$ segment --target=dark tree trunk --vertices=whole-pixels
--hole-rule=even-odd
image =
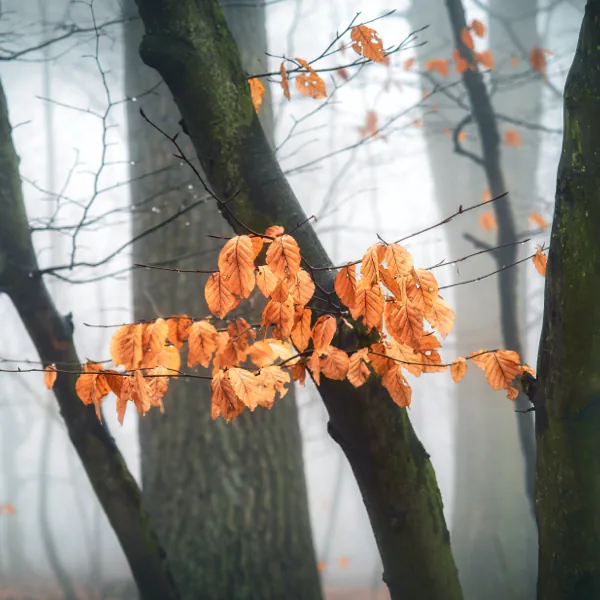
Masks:
[[[38,266],[25,209],[18,166],[19,160],[14,147],[4,91],[0,83],[0,213],[0,291],[8,295],[15,307],[44,365],[56,364],[59,372],[53,389],[71,441],[80,458],[96,494],[119,540],[144,600],[176,600],[178,595],[161,547],[157,541],[141,499],[141,494],[106,426],[101,424],[97,418],[93,406],[84,406],[75,391],[75,381],[82,366],[73,344],[72,331],[67,319],[59,314],[46,286]]]
[[[600,173],[597,166],[600,146],[600,0],[588,0],[575,57],[567,79],[564,95],[564,132],[562,156],[559,164],[555,211],[548,262],[543,327],[539,351],[537,392],[535,396],[537,449],[536,500],[540,544],[538,591],[538,600],[592,600],[600,597],[600,382],[600,305],[598,301],[600,258],[598,240],[600,233]]]
[[[238,233],[248,233],[241,223],[254,230],[264,231],[269,225],[280,224],[292,228],[306,218],[274,158],[251,103],[248,84],[238,56],[238,51],[215,0],[137,0],[146,33],[140,48],[142,59],[162,75],[177,104],[207,178],[220,198],[236,197],[226,205],[221,204],[226,219]],[[405,410],[394,404],[380,382],[373,381],[356,390],[349,383],[324,380],[319,389],[330,416],[329,430],[348,458],[362,493],[384,565],[384,578],[394,600],[456,600],[462,596],[452,555],[435,476],[427,455],[412,429]],[[306,224],[294,233],[303,255],[312,266],[332,265],[311,226]],[[364,334],[350,333],[342,345],[348,349],[367,340],[356,337]],[[318,283],[332,290],[333,273],[321,270]],[[276,415],[265,414],[265,424]]]
[[[165,414],[151,413],[139,422],[144,497],[155,520],[183,598],[191,600],[262,600],[290,598],[318,600],[321,594],[311,534],[298,415],[293,392],[270,411],[247,412],[231,424],[211,421],[211,390],[208,382],[182,381],[172,384],[165,402]],[[172,134],[179,130],[179,113],[165,84],[149,96],[140,95],[160,80],[155,72],[141,63],[138,50],[143,31],[143,24],[137,19],[126,26],[126,86],[128,95],[141,97],[129,106],[130,160],[136,163],[131,167],[134,234],[148,228],[205,193],[187,166],[182,168],[173,160],[173,146],[143,121],[137,109],[141,106],[152,121]],[[223,243],[206,235],[233,235],[214,202],[208,201],[134,246],[134,262],[170,264],[191,269],[213,268]],[[186,313],[197,318],[209,314],[204,298],[205,276],[139,269],[133,273],[135,319]],[[228,22],[238,42],[245,68],[252,72],[266,69],[265,7],[250,5],[228,10]],[[243,306],[243,317],[250,323],[260,322],[261,304]],[[264,129],[271,135],[272,119],[267,96],[260,111]],[[134,179],[146,173],[157,173],[147,178]],[[136,11],[133,1],[128,3],[129,12]],[[208,110],[199,104],[199,112]]]

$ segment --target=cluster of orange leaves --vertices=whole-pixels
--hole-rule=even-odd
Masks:
[[[472,52],[473,64],[469,64],[469,57],[465,57],[459,48],[454,48],[452,52],[452,59],[457,73],[461,74],[468,70],[474,71],[477,63],[487,70],[493,70],[495,66],[495,59],[492,52],[488,49],[477,52],[473,35],[478,38],[484,38],[486,33],[486,26],[480,20],[473,20],[469,26],[461,31],[461,41],[464,47]],[[545,75],[546,69],[546,55],[552,53],[545,49],[535,47],[530,50],[529,61],[532,69]],[[443,77],[448,76],[450,69],[450,61],[445,58],[432,58],[425,65],[425,71],[434,71]],[[405,70],[411,69],[415,62],[414,58],[409,58],[404,63]],[[511,59],[511,66],[517,66],[518,60],[514,55]]]
[[[0,504],[0,514],[8,514],[12,515],[16,513],[16,509],[14,505],[10,504]]]
[[[283,398],[292,379],[304,385],[307,369],[318,386],[322,377],[347,381],[360,388],[370,378],[378,375],[393,400],[402,408],[411,404],[412,391],[404,375],[449,371],[456,383],[465,375],[468,359],[481,368],[493,389],[505,389],[512,400],[518,391],[510,385],[525,369],[516,351],[478,351],[467,357],[458,357],[450,364],[443,364],[439,351],[442,345],[436,334],[445,338],[453,328],[455,314],[439,293],[438,281],[430,270],[415,268],[412,255],[398,243],[378,243],[368,248],[362,259],[338,268],[334,283],[335,292],[344,308],[319,300],[321,308],[309,307],[317,288],[311,274],[300,266],[304,263],[296,240],[279,226],[272,226],[263,235],[239,235],[227,241],[218,256],[218,270],[210,275],[205,287],[205,298],[212,315],[197,321],[185,315],[120,326],[112,338],[110,348],[112,362],[125,370],[105,369],[101,364],[87,362],[76,382],[76,393],[85,404],[94,404],[99,418],[102,401],[111,390],[117,397],[117,416],[121,423],[130,400],[142,416],[153,406],[161,407],[170,380],[182,375],[180,350],[187,343],[187,367],[212,367],[212,417],[231,421],[247,408],[252,412],[259,406],[270,409],[278,396]],[[256,289],[267,299],[260,325],[251,325],[242,318],[234,318],[220,330],[212,323],[223,319]],[[341,328],[361,325],[378,339],[367,346],[345,351],[333,344]],[[56,375],[55,366],[46,367],[46,383]],[[262,332],[261,339],[256,339],[259,326]]]
[[[364,25],[359,25],[351,28],[350,32],[352,43],[351,47],[358,54],[374,62],[389,64],[389,58],[384,52],[383,42],[376,31]],[[306,60],[299,58],[294,59],[306,72],[299,73],[295,78],[296,89],[304,95],[316,99],[327,98],[326,83]],[[252,100],[257,113],[260,109],[265,91],[264,86],[258,77],[249,78]],[[280,66],[281,85],[285,97],[289,100],[291,96],[288,75],[284,61]],[[347,79],[345,70],[341,66],[340,74]]]

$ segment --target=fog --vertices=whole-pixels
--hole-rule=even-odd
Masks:
[[[449,55],[443,2],[413,39],[408,2],[284,0],[266,3],[270,56],[263,59],[264,72],[278,70],[281,56],[312,59],[361,11],[361,22],[395,11],[373,25],[388,46],[410,39],[388,66],[370,64],[347,83],[336,73],[327,75],[328,101],[314,100],[292,92],[292,101],[285,100],[277,82],[270,83],[279,160],[307,214],[319,217],[314,225],[335,265],[358,259],[377,238],[396,239],[438,223],[458,209],[481,202],[485,184],[446,190],[444,211],[437,202],[427,136],[452,155],[452,141],[441,130],[454,125],[465,115],[458,107],[436,110],[438,91],[424,101],[422,91],[435,89],[417,66],[406,71],[404,61],[415,56],[420,43],[433,55]],[[126,103],[143,102],[143,98],[125,98],[123,26],[120,4],[109,0],[87,3],[3,0],[1,8],[1,55],[40,45],[39,49],[0,63],[0,73],[7,97],[30,223],[41,268],[78,262],[98,263],[131,239],[128,180],[131,176],[127,140]],[[0,598],[33,598],[38,592],[63,597],[56,573],[62,572],[73,582],[82,598],[132,597],[134,586],[128,565],[68,438],[52,392],[45,389],[40,372],[0,373],[0,505],[13,505],[15,514],[0,511]],[[346,458],[327,432],[327,413],[312,382],[297,392],[314,545],[325,590],[348,598],[351,590],[368,590],[384,597],[381,562],[358,488]],[[549,238],[526,221],[534,210],[551,222],[557,162],[560,150],[562,119],[561,92],[577,39],[582,3],[564,4],[538,13],[541,47],[551,49],[542,94],[537,171],[536,188],[525,206],[512,204],[520,238],[532,238],[518,250],[522,258]],[[132,320],[131,245],[98,267],[75,267],[44,276],[62,315],[71,312],[77,349],[82,360],[107,361],[110,336],[118,325]],[[408,378],[414,394],[409,416],[435,467],[451,537],[455,512],[456,422],[460,391],[447,373]],[[12,369],[39,366],[37,354],[7,296],[0,296],[1,334],[0,368]],[[528,262],[519,265],[525,362],[535,367],[542,309],[543,281]],[[450,255],[449,236],[463,236],[467,224],[459,219],[411,239],[406,245],[421,268],[462,258]],[[103,404],[103,415],[133,475],[140,481],[138,417],[131,404],[121,427],[117,422],[113,394]],[[451,360],[463,348],[500,347],[496,324],[483,307],[475,314],[456,314],[473,336],[459,343],[451,333],[444,343],[443,356]],[[494,260],[485,256],[435,271],[440,287],[494,271]],[[379,138],[362,144],[360,131],[369,110],[377,113],[379,126],[389,121]],[[87,205],[88,217],[99,216],[98,224],[79,232],[74,246],[72,230],[60,228],[79,221]],[[466,286],[475,297],[497,294],[495,276]],[[464,2],[469,19],[491,20],[480,1]],[[533,151],[526,142],[520,147],[502,147],[512,157],[511,168],[518,168],[518,154]],[[498,72],[507,72],[514,49],[508,47],[504,56],[495,55]],[[510,404],[503,394],[489,389],[481,403]],[[494,245],[494,231],[467,230],[485,243]],[[44,42],[64,35],[72,23],[84,30],[44,46]],[[466,143],[473,152],[479,151],[473,128]],[[444,299],[453,306],[456,287],[445,290]],[[341,64],[352,50],[334,56],[331,65]],[[187,165],[180,163],[182,182],[191,178]],[[516,114],[518,118],[526,131],[528,115]],[[94,33],[91,9],[100,33]],[[427,127],[438,118],[439,128]]]

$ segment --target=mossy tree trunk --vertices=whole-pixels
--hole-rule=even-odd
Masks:
[[[220,198],[236,197],[223,207],[223,215],[237,233],[247,233],[246,227],[262,232],[270,225],[281,224],[291,229],[305,220],[305,215],[276,162],[251,103],[246,75],[241,66],[237,49],[215,0],[136,0],[146,31],[140,50],[142,59],[161,74],[173,95],[209,182]],[[319,389],[330,417],[329,431],[345,452],[359,484],[383,561],[384,577],[394,600],[439,599],[454,600],[462,597],[442,510],[441,498],[429,458],[415,434],[405,410],[398,408],[378,381],[374,380],[355,390],[349,383],[324,380]],[[331,264],[311,226],[306,224],[294,233],[306,260],[313,266],[326,266]],[[320,271],[319,283],[329,289],[333,288],[333,273]],[[348,349],[361,342],[356,333],[349,333],[341,344]]]
[[[139,422],[143,494],[166,550],[182,597],[191,600],[237,600],[320,599],[321,592],[311,533],[298,415],[293,392],[270,411],[247,412],[231,424],[211,420],[211,391],[209,382],[185,380],[172,384],[165,402],[166,413],[149,414]],[[137,109],[141,108],[160,128],[175,134],[181,117],[165,84],[149,95],[142,95],[160,80],[156,72],[142,63],[138,51],[144,28],[139,18],[126,24],[126,87],[128,96],[140,96],[135,103],[129,103],[129,129],[134,235],[156,225],[205,193],[189,168],[174,161],[172,144],[143,121]],[[169,265],[190,269],[212,269],[223,243],[207,235],[233,235],[214,202],[208,201],[134,245],[134,262]],[[140,269],[133,276],[135,319],[146,319],[183,313],[199,318],[209,314],[204,297],[206,276]],[[266,50],[265,6],[249,3],[228,9],[227,19],[239,45],[244,66],[251,71],[265,69]],[[250,323],[261,323],[262,303],[244,304],[239,313]],[[265,96],[261,113],[265,130],[270,134],[273,125],[269,102]],[[191,157],[194,151],[185,136],[180,137]],[[133,0],[126,7],[126,16],[137,11]]]
[[[540,545],[538,591],[538,600],[589,600],[600,598],[600,307],[598,292],[600,288],[600,64],[600,0],[588,0],[575,56],[566,83],[564,95],[564,133],[562,154],[559,166],[554,220],[551,237],[546,284],[543,328],[539,351],[537,392],[535,396],[537,449],[536,503]]]

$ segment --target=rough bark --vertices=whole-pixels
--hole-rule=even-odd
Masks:
[[[589,600],[600,597],[600,437],[600,369],[598,281],[600,270],[600,174],[598,170],[600,145],[600,0],[589,0],[587,4],[574,60],[567,79],[564,95],[564,131],[562,155],[559,165],[555,209],[547,271],[543,327],[539,351],[537,392],[535,396],[537,445],[536,500],[540,544],[538,591],[538,600]]]
[[[44,365],[54,363],[64,371],[59,373],[54,387],[54,391],[71,440],[81,460],[92,485],[122,546],[143,599],[174,599],[178,597],[162,551],[153,532],[146,512],[142,504],[140,491],[107,429],[96,418],[93,406],[84,406],[77,396],[75,390],[76,375],[66,371],[80,372],[80,362],[73,344],[71,327],[58,312],[39,272],[24,205],[18,168],[18,160],[12,140],[4,91],[0,84],[0,212],[0,290],[10,297],[32,340]]]
[[[208,381],[192,386],[183,381],[172,385],[165,402],[166,414],[150,414],[140,421],[143,494],[165,547],[182,597],[192,600],[276,600],[280,598],[320,599],[321,593],[312,539],[297,409],[293,393],[269,412],[245,413],[233,423],[213,422],[210,415],[211,389]],[[133,222],[134,234],[155,225],[198,194],[204,194],[188,167],[173,169],[173,148],[169,141],[148,127],[137,112],[140,105],[158,126],[174,133],[181,117],[165,85],[151,95],[129,104],[129,131],[133,205],[137,207]],[[233,235],[214,202],[208,202],[134,245],[134,261],[155,264],[171,259],[180,268],[212,269],[223,243],[207,235]],[[135,319],[186,313],[199,318],[209,314],[203,292],[207,276],[141,269],[133,273]],[[230,8],[227,19],[240,49],[245,68],[252,71],[264,70],[266,53],[265,7],[250,6]],[[128,96],[138,96],[159,80],[155,71],[142,64],[138,51],[144,28],[139,18],[126,26],[126,85]],[[259,302],[245,303],[240,314],[250,323],[259,323],[263,306]],[[273,128],[269,101],[264,97],[261,115],[266,132]],[[135,3],[130,1],[125,14],[135,14]],[[137,175],[154,172],[159,174],[141,179]],[[151,196],[156,212],[144,201]]]
[[[474,600],[482,597],[501,600],[508,598],[530,598],[536,581],[530,557],[535,555],[534,523],[531,516],[524,484],[523,454],[519,440],[518,420],[524,415],[514,415],[514,405],[504,400],[500,394],[491,390],[480,372],[470,370],[456,389],[455,472],[453,507],[451,526],[453,551],[458,566],[465,597]],[[462,101],[464,113],[457,112],[456,89],[451,87],[447,97],[442,90],[431,99],[431,103],[439,106],[439,112],[424,119],[424,130],[435,195],[441,215],[445,215],[461,203],[467,205],[481,201],[481,192],[490,186],[483,168],[468,158],[453,151],[453,140],[442,134],[442,128],[457,128],[462,116],[470,113],[468,99]],[[456,354],[465,355],[479,348],[496,348],[503,337],[501,325],[500,282],[494,277],[472,285],[454,288],[452,304],[457,315],[451,338]],[[445,8],[441,0],[414,0],[409,15],[412,30],[430,25],[420,37],[428,43],[415,49],[421,67],[430,59],[449,55],[455,45],[451,24],[447,18],[432,18]],[[464,214],[454,225],[447,228],[449,261],[474,252],[472,236],[481,237],[481,243],[501,243],[480,230],[478,219],[481,211]],[[465,281],[500,267],[491,254],[459,264],[460,276]],[[465,130],[469,137],[461,145],[472,152],[477,146],[479,137],[473,121]],[[509,178],[507,184],[512,186],[517,178],[502,165]],[[514,206],[515,197],[510,186],[508,205]]]
[[[245,73],[242,69],[236,47],[215,0],[137,0],[146,33],[140,48],[142,59],[161,74],[175,99],[208,180],[221,199],[236,197],[221,209],[233,229],[239,233],[247,233],[247,228],[262,232],[270,225],[281,224],[290,228],[305,220],[304,214],[273,156],[252,105]],[[438,487],[428,456],[414,433],[405,410],[398,408],[375,380],[356,390],[349,383],[325,380],[319,389],[330,417],[329,430],[347,456],[360,487],[383,561],[384,577],[393,599],[453,599],[462,597],[453,560]],[[311,226],[305,225],[294,234],[307,261],[316,268],[331,264]],[[319,271],[319,283],[332,290],[332,272]],[[346,347],[358,343],[357,334],[349,333]]]

